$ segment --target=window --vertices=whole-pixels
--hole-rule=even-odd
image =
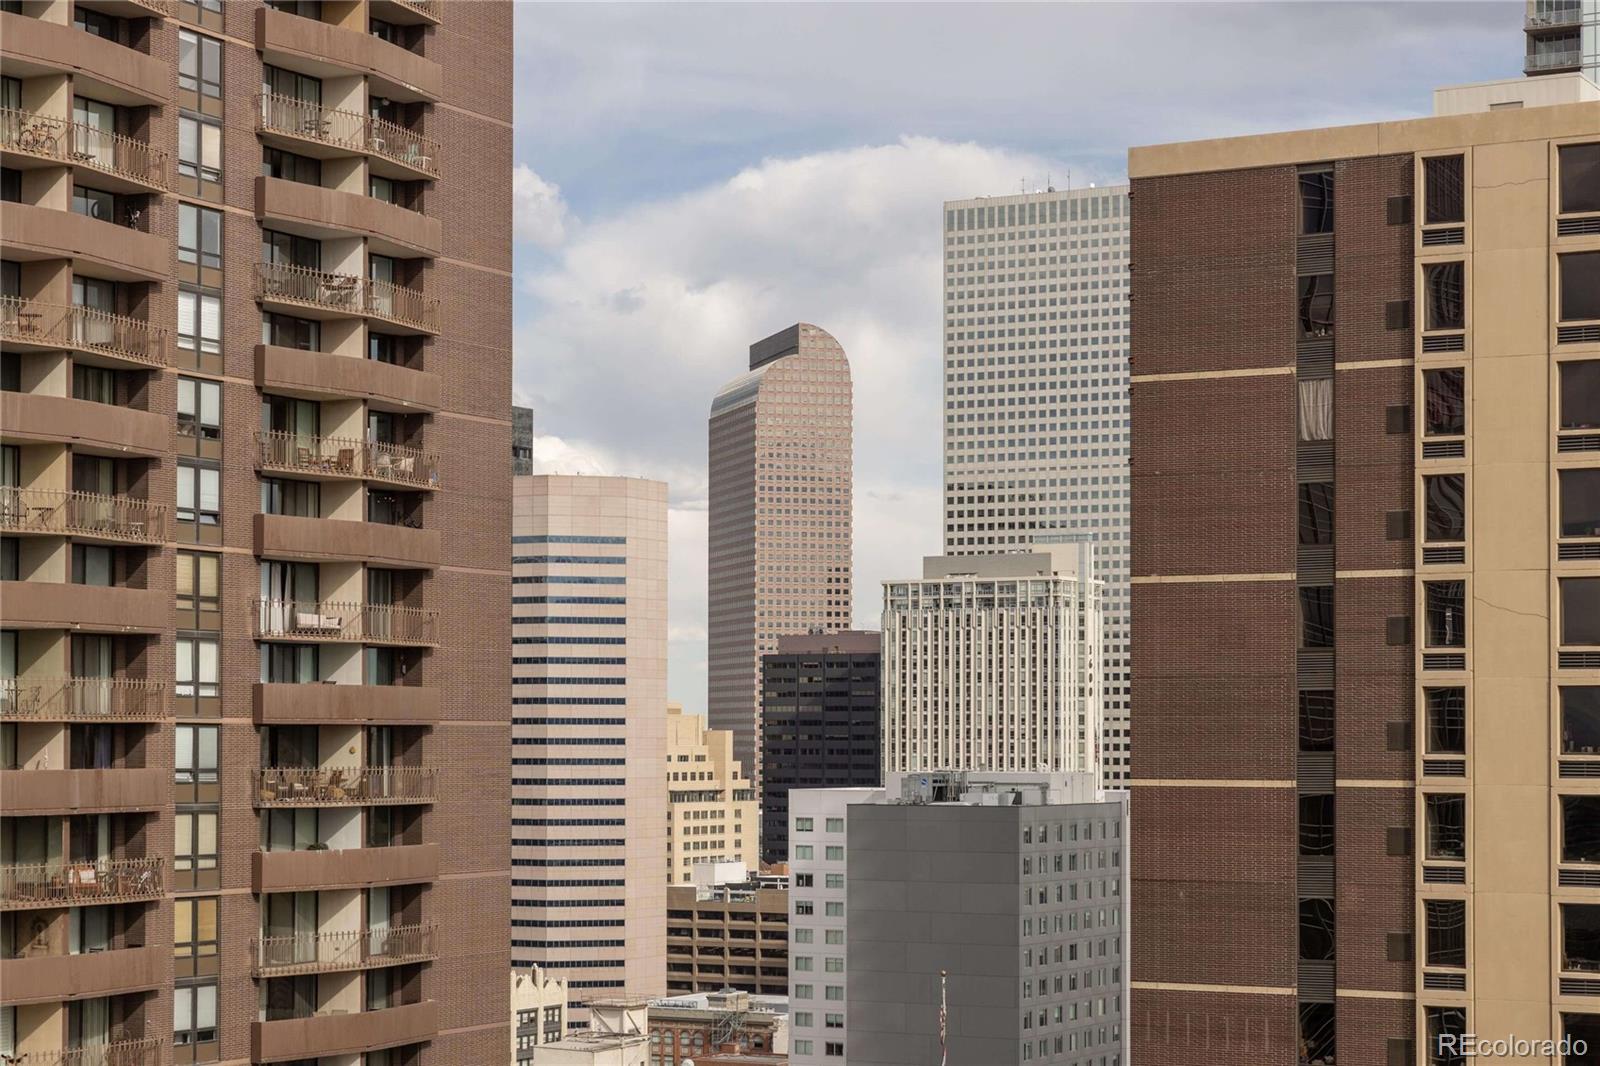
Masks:
[[[1561,401],[1560,426],[1562,430],[1584,429],[1600,429],[1600,360],[1565,362],[1559,364]]]
[[[178,380],[177,429],[180,436],[210,440],[220,439],[221,431],[220,420],[221,386],[219,382],[179,376]]]
[[[1336,1062],[1335,1035],[1335,1006],[1331,1003],[1312,1003],[1298,1004],[1301,1054],[1299,1059],[1301,1066],[1332,1066]]]
[[[1565,254],[1558,257],[1560,276],[1560,320],[1567,321],[1600,319],[1600,250]]]
[[[320,160],[300,155],[280,149],[264,146],[262,170],[264,176],[319,186],[322,184]]]
[[[221,98],[222,43],[218,40],[181,28],[178,33],[179,45],[179,81],[180,89],[200,92],[203,96]]]
[[[1299,904],[1299,958],[1308,961],[1332,960],[1334,956],[1335,941],[1334,932],[1334,911],[1331,899],[1302,899]]]
[[[207,353],[219,353],[221,344],[221,298],[218,294],[181,286],[178,293],[178,346],[189,350]]]
[[[1331,338],[1334,334],[1334,276],[1330,274],[1320,274],[1299,277],[1299,335],[1302,340]]]
[[[1435,581],[1424,583],[1425,631],[1425,645],[1429,647],[1460,648],[1465,646],[1465,581]]]
[[[798,860],[811,860],[813,857],[813,847],[810,845],[794,845],[794,858]]]
[[[1334,806],[1334,796],[1330,794],[1304,794],[1299,797],[1299,855],[1304,856],[1333,856],[1335,843]]]
[[[322,100],[322,79],[295,71],[266,64],[263,68],[263,92],[320,107]]]
[[[1560,691],[1560,703],[1562,719],[1562,753],[1569,755],[1600,755],[1600,686],[1561,686]]]
[[[1600,467],[1559,471],[1561,537],[1600,537]]]
[[[1464,900],[1430,900],[1424,900],[1426,933],[1425,963],[1429,966],[1465,967],[1465,914],[1466,904]]]
[[[802,956],[798,956],[792,959],[793,969],[800,972],[812,971],[814,968],[814,963],[812,957]]]
[[[217,982],[212,981],[204,983],[174,988],[173,1012],[174,1026],[174,1044],[178,1046],[191,1046],[196,1044],[214,1042],[217,1038]]]
[[[193,522],[207,526],[220,525],[220,470],[215,466],[180,459],[177,465],[177,501],[176,516],[179,521]]]
[[[175,935],[174,940],[174,958],[189,959],[216,956],[218,949],[217,925],[219,901],[216,897],[176,898],[174,902]]]
[[[793,1042],[794,1051],[796,1055],[801,1055],[808,1056],[813,1054],[813,1041],[806,1039],[795,1039]],[[808,990],[807,998],[809,998],[809,986],[806,986]]]
[[[844,959],[841,957],[824,957],[824,968],[825,972],[840,973],[844,973]]]
[[[115,584],[115,557],[112,549],[105,546],[74,544],[72,548],[72,583],[101,587],[109,587]]]
[[[814,939],[813,930],[806,928],[797,928],[792,931],[792,938],[794,943],[812,943]]]
[[[1332,647],[1334,643],[1334,590],[1332,586],[1305,586],[1298,589],[1299,596],[1301,623],[1301,648],[1321,648]]]
[[[845,820],[841,817],[830,817],[825,820],[825,831],[831,833],[840,833],[845,831]]]
[[[1465,689],[1461,687],[1426,688],[1424,696],[1426,727],[1425,750],[1430,754],[1465,754]]]
[[[1427,1006],[1425,1012],[1427,1051],[1426,1066],[1465,1066],[1465,1057],[1463,1051],[1466,1028],[1466,1012],[1464,1008]]]
[[[844,848],[841,846],[827,846],[825,849],[825,858],[830,861],[843,861],[844,857]]]
[[[72,368],[73,384],[73,397],[105,404],[113,404],[117,403],[116,372],[106,368],[75,363]]]
[[[1600,143],[1578,145],[1566,145],[1558,147],[1558,161],[1560,192],[1560,213],[1568,213],[1600,211]]]
[[[262,478],[260,492],[262,513],[266,514],[305,517],[320,517],[320,487],[317,483],[275,478]]]
[[[1317,170],[1302,170],[1299,174],[1299,184],[1301,207],[1301,219],[1300,234],[1305,235],[1332,233],[1334,209],[1333,183],[1334,175],[1331,169]]]
[[[80,185],[74,185],[70,207],[74,213],[109,222],[117,221],[115,208],[116,198],[112,193]]]
[[[841,1013],[825,1013],[825,1028],[843,1029],[844,1025],[844,1015]]]
[[[1332,483],[1308,482],[1299,484],[1299,545],[1329,545],[1333,543],[1334,487]]]
[[[1427,264],[1424,268],[1424,285],[1426,300],[1425,329],[1430,330],[1458,330],[1464,328],[1464,264],[1460,262]]]
[[[793,985],[795,998],[804,999],[809,999],[814,998],[813,985],[806,983]]]
[[[836,873],[829,873],[825,875],[825,888],[834,889],[840,889],[844,887],[844,875]]]
[[[73,4],[73,26],[77,29],[106,40],[118,41],[118,21],[115,17]]]
[[[213,554],[179,551],[176,555],[176,608],[186,612],[215,611],[219,609],[219,557]]]
[[[214,783],[218,782],[218,748],[219,726],[177,725],[175,737],[175,783],[183,784]]]
[[[201,265],[210,268],[221,268],[222,216],[220,211],[200,207],[186,203],[179,203],[178,259],[182,262]]]
[[[1299,750],[1306,752],[1332,751],[1334,739],[1334,693],[1329,690],[1307,690],[1299,692]]]
[[[274,313],[263,313],[262,343],[277,346],[307,351],[320,351],[320,322]]]
[[[844,990],[843,986],[831,985],[825,986],[825,999],[832,1001],[844,1001]]]
[[[1600,646],[1600,578],[1566,578],[1559,581],[1561,597],[1561,643],[1570,646]]]
[[[797,817],[795,820],[795,832],[809,832],[813,831],[814,819],[807,817]]]
[[[1464,370],[1459,368],[1424,371],[1425,409],[1424,435],[1429,436],[1453,436],[1463,434],[1465,429]]]
[[[1425,193],[1424,224],[1460,223],[1465,221],[1464,200],[1464,155],[1431,157],[1423,161]]]
[[[1298,439],[1303,442],[1332,440],[1334,429],[1333,384],[1331,379],[1303,379],[1297,382],[1299,414]]]
[[[832,945],[842,945],[844,942],[844,930],[840,929],[829,929],[824,931],[824,943]]]
[[[1560,797],[1562,812],[1562,850],[1561,861],[1565,863],[1600,863],[1600,795],[1570,795]]]
[[[837,901],[830,901],[824,903],[824,915],[828,917],[844,917],[844,903]]]
[[[182,176],[215,183],[221,181],[222,127],[219,120],[182,111],[178,120],[178,171]]]
[[[1423,479],[1426,504],[1426,540],[1430,542],[1457,542],[1465,540],[1465,474],[1447,474],[1427,476]]]
[[[1466,861],[1465,831],[1466,799],[1462,794],[1427,794],[1423,797],[1426,838],[1426,858],[1453,861]]]
[[[217,869],[217,836],[218,814],[214,811],[180,811],[175,814],[174,821],[175,829],[174,870],[180,872],[191,872]]]
[[[369,194],[371,198],[387,203],[393,204],[397,203],[396,194],[399,183],[387,178],[372,175],[369,179]]]
[[[831,1042],[825,1042],[825,1055],[835,1057],[844,1057],[844,1046],[843,1042]]]
[[[814,886],[814,876],[809,873],[796,873],[794,880],[795,887],[809,888]]]
[[[180,635],[175,642],[175,664],[176,694],[181,697],[187,696],[214,697],[218,695],[218,641],[214,638]]]
[[[795,902],[795,912],[796,916],[810,916],[814,914],[814,904],[810,901],[800,900]]]

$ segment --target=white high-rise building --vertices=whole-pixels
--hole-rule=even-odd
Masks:
[[[1600,0],[1527,0],[1524,26],[1526,41],[1523,72],[1531,77],[1578,72],[1600,85]]]
[[[944,204],[945,552],[952,556],[1015,550],[1050,532],[1088,533],[1095,544],[1095,574],[1104,582],[1102,699],[1104,722],[1099,754],[1106,783],[1125,781],[1129,770],[1128,408],[1128,299],[1129,203],[1126,185],[952,201]]]
[[[922,580],[884,582],[885,606],[882,618],[882,677],[884,774],[933,771],[1036,772],[1098,772],[1095,741],[1101,724],[1100,673],[1100,587],[1092,573],[1092,545],[1087,542],[1038,544],[1034,550],[985,555],[927,557]]]

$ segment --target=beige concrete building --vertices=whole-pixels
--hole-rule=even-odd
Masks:
[[[650,999],[630,996],[599,999],[590,1004],[588,1028],[576,1031],[562,1040],[539,1046],[534,1053],[533,1066],[660,1066],[651,1062],[648,1026]]]
[[[788,888],[764,886],[752,879],[737,883],[668,886],[668,988],[673,993],[716,992],[727,988],[751,994],[786,996],[788,971]]]
[[[666,757],[667,797],[667,883],[689,883],[695,862],[741,862],[753,868],[758,864],[757,842],[759,815],[756,793],[732,754],[733,736],[728,730],[707,730],[703,717],[683,715],[681,704],[668,704]]]
[[[1298,1043],[1302,1063],[1456,1063],[1451,1037],[1535,1041],[1508,1057],[1522,1063],[1590,1063],[1600,1043],[1600,102],[1510,107],[1495,89],[1449,94],[1450,113],[1423,119],[1135,149],[1129,157],[1133,196],[1133,680],[1139,715],[1133,779],[1132,1060],[1146,1066],[1215,1061],[1220,1033],[1235,1035],[1230,1061],[1263,1061]],[[1581,1037],[1591,1050],[1567,1056],[1543,1043]]]
[[[511,1042],[510,1063],[515,1066],[532,1062],[537,1045],[557,1042],[566,1036],[568,1013],[568,988],[565,980],[552,976],[536,965],[525,969],[513,969],[510,974]]]
[[[734,755],[760,783],[760,658],[775,649],[779,635],[849,628],[852,602],[852,391],[849,366],[840,343],[819,327],[801,322],[750,346],[749,371],[725,384],[712,403],[709,426],[708,648],[708,723],[734,733]]]
[[[575,1022],[587,1017],[582,1005],[594,997],[660,994],[665,991],[665,884],[660,868],[666,844],[667,485],[634,478],[537,475],[513,478],[512,729],[512,955],[515,966],[535,964],[566,980]]]

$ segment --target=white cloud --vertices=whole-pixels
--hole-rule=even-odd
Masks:
[[[672,487],[670,594],[671,653],[669,691],[692,713],[704,705],[706,418],[715,389],[747,368],[749,343],[797,321],[814,322],[838,337],[850,359],[855,392],[856,622],[876,629],[882,579],[918,574],[921,556],[940,550],[940,300],[942,200],[1015,188],[1019,176],[1064,172],[1059,161],[925,138],[905,138],[897,143],[763,161],[711,186],[586,223],[549,265],[518,283],[533,312],[519,324],[518,391],[534,405],[539,427],[569,455],[597,456],[608,472],[662,478]]]
[[[554,248],[562,244],[572,217],[557,185],[544,179],[526,164],[519,164],[514,168],[513,189],[514,231],[516,239],[530,242],[542,248]]]

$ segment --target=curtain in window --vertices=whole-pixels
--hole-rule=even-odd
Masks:
[[[1333,381],[1329,379],[1301,380],[1298,385],[1299,393],[1299,429],[1298,440],[1303,441],[1333,440]]]

